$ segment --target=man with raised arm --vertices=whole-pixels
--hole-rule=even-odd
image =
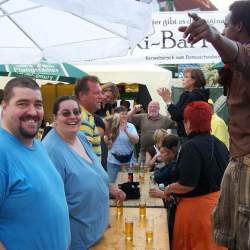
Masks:
[[[221,190],[221,194],[217,205],[213,213],[214,238],[217,243],[233,250],[250,250],[250,126],[250,59],[250,1],[236,1],[229,8],[230,11],[225,20],[225,27],[222,35],[213,27],[209,25],[206,21],[195,14],[188,14],[194,21],[187,27],[181,27],[178,29],[184,33],[184,37],[192,44],[204,39],[211,43],[214,48],[216,49],[225,65],[224,69],[221,72],[221,82],[226,89],[227,95],[227,101],[230,119],[229,123],[230,145],[231,160],[226,170],[222,181]]]
[[[153,136],[154,133],[156,129],[166,129],[164,130],[176,128],[175,122],[166,116],[164,116],[159,113],[160,109],[159,103],[158,101],[154,101],[152,100],[148,105],[148,110],[147,108],[148,113],[144,113],[136,114],[137,111],[140,111],[141,108],[140,105],[135,105],[135,106],[128,114],[129,119],[134,125],[140,129],[140,155],[141,161],[145,162],[145,159],[146,149],[154,145]]]

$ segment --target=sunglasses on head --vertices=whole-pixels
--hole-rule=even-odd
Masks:
[[[66,110],[62,111],[61,114],[63,117],[69,117],[73,114],[75,116],[79,116],[81,114],[81,110],[77,109],[72,110],[74,111]]]

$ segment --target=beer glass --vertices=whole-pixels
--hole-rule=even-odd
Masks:
[[[125,221],[125,239],[129,241],[132,241],[133,239],[133,220],[130,218],[126,218]]]
[[[117,216],[121,216],[123,213],[123,201],[117,200],[116,205],[116,212]]]
[[[151,218],[147,220],[146,228],[145,232],[146,240],[147,242],[151,242],[153,241],[154,227],[154,219]]]
[[[145,218],[146,216],[146,202],[143,200],[142,199],[139,203],[139,214],[140,218]]]

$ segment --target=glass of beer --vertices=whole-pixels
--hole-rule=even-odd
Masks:
[[[145,218],[146,216],[146,204],[145,200],[140,200],[139,205],[139,214],[140,218]]]
[[[147,242],[151,242],[153,241],[154,227],[154,220],[155,219],[151,218],[147,220],[146,228],[145,232],[146,240]]]
[[[123,201],[117,200],[116,205],[116,212],[117,216],[121,216],[123,213]]]
[[[126,218],[125,221],[125,239],[128,241],[132,241],[133,239],[133,220],[130,218]]]

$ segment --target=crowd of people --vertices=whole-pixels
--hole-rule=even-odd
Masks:
[[[223,35],[196,14],[188,14],[192,20],[191,25],[179,28],[189,43],[193,44],[203,39],[207,40],[218,52],[226,66],[220,72],[220,82],[225,88],[230,119],[229,124],[230,147],[228,134],[224,134],[226,126],[213,111],[213,104],[209,98],[209,91],[205,88],[206,81],[203,72],[196,68],[187,68],[184,72],[183,83],[184,91],[177,103],[172,103],[171,91],[164,87],[158,90],[159,97],[166,102],[166,115],[160,115],[159,101],[153,100],[148,104],[147,112],[143,111],[141,105],[130,106],[126,100],[117,106],[119,91],[115,84],[109,83],[102,85],[96,76],[85,76],[76,82],[73,96],[62,96],[55,100],[53,107],[53,124],[41,141],[35,138],[42,122],[44,113],[41,92],[39,86],[33,79],[26,77],[18,77],[9,81],[4,88],[1,107],[0,150],[0,249],[23,250],[48,249],[55,250],[83,250],[88,249],[100,240],[108,226],[109,208],[109,198],[124,202],[126,194],[114,185],[118,174],[122,165],[132,166],[138,160],[149,167],[154,180],[160,186],[149,190],[150,196],[162,199],[169,212],[169,226],[171,250],[190,250],[194,249],[211,250],[223,249],[236,250],[250,250],[250,193],[250,131],[248,125],[250,121],[249,109],[250,57],[250,1],[236,1],[230,7],[230,11],[225,20]],[[135,149],[136,144],[140,145],[137,153]],[[172,133],[177,130],[177,135]]]

